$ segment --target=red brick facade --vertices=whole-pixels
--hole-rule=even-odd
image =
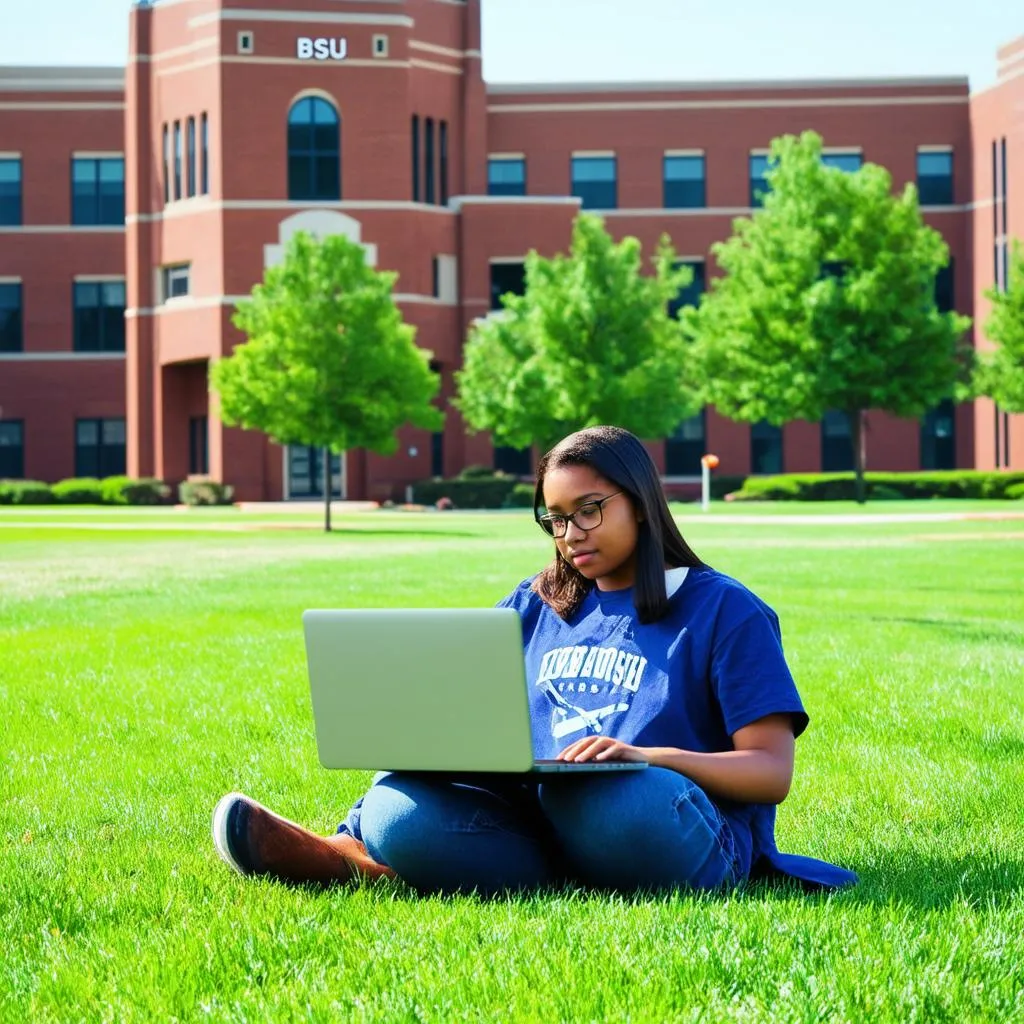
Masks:
[[[897,187],[917,178],[919,150],[952,152],[953,193],[924,213],[951,246],[955,308],[976,319],[976,342],[984,348],[985,299],[1007,239],[1024,237],[1024,132],[1012,113],[1024,103],[1024,40],[1000,50],[999,83],[971,97],[964,79],[885,81],[488,87],[482,79],[479,0],[304,0],[301,5],[277,0],[159,0],[132,8],[127,69],[0,68],[0,329],[6,303],[20,301],[18,339],[10,322],[0,341],[0,470],[49,481],[122,461],[127,472],[176,482],[201,471],[232,484],[242,500],[313,496],[321,486],[306,452],[287,452],[255,433],[221,427],[205,381],[209,365],[243,339],[231,323],[232,303],[249,292],[293,230],[340,231],[362,241],[377,266],[399,272],[396,301],[443,373],[443,398],[451,398],[466,329],[492,305],[492,266],[565,249],[580,202],[570,174],[573,154],[615,154],[615,206],[599,210],[615,236],[636,235],[648,251],[666,231],[682,258],[711,265],[710,249],[751,206],[750,157],[779,134],[815,128],[829,146],[887,166]],[[409,483],[495,458],[487,436],[468,434],[451,408],[442,438],[406,428],[394,458],[349,452],[340,466],[341,486],[350,498],[400,498]],[[981,401],[959,407],[941,459],[961,467],[1024,467],[1024,421]],[[651,449],[670,482],[703,450],[717,452],[726,475],[757,471],[751,429],[709,411],[688,442],[651,441]],[[289,149],[289,113],[315,110],[337,116],[340,159],[329,193],[311,198],[296,185],[307,168],[320,189],[323,164]],[[922,424],[871,414],[870,467],[914,470],[939,456],[924,453]],[[793,422],[771,442],[785,471],[818,470],[828,458],[822,424]],[[666,209],[663,158],[674,152],[703,154],[704,203]],[[525,162],[525,195],[488,195],[488,161],[496,155]],[[112,224],[102,181],[123,154],[124,217]],[[103,316],[124,282],[123,340]],[[16,163],[20,192],[18,216],[2,204]],[[434,127],[431,172],[427,168],[427,118]],[[180,131],[181,162],[176,172],[176,127]]]

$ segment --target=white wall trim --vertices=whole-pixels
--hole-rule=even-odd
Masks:
[[[129,57],[128,63],[158,63],[211,47],[219,46],[219,36],[211,35],[202,38],[190,44],[163,50],[153,55],[139,54],[134,54]],[[166,6],[166,0],[161,5]]]
[[[74,283],[126,283],[126,278],[125,274],[117,275],[89,274],[78,274],[73,277]]]
[[[126,224],[159,222],[193,214],[226,211],[289,211],[297,213],[313,210],[352,211],[389,211],[420,212],[453,215],[456,211],[452,207],[401,200],[344,200],[319,203],[312,205],[304,201],[274,200],[210,200],[206,197],[197,197],[203,199],[202,203],[194,203],[190,200],[186,209],[184,200],[171,204],[165,210],[153,213],[131,214],[126,217]]]
[[[125,319],[132,319],[167,315],[175,313],[235,306],[239,303],[252,298],[250,293],[241,295],[185,296],[170,300],[166,304],[153,307],[130,307],[125,310]],[[460,304],[456,301],[445,301],[434,296],[411,293],[392,293],[393,300],[399,304],[416,304],[455,308]]]
[[[455,67],[417,59],[413,58],[407,63],[412,67],[436,71],[453,75],[463,75],[465,71],[460,67]]]
[[[434,54],[461,59],[471,52],[463,50],[449,48],[435,44],[429,43],[419,40],[414,39],[409,41],[409,48],[411,49]]]
[[[125,229],[122,225],[48,225],[39,225],[0,226],[0,234],[114,234],[123,233]]]
[[[954,146],[950,144],[943,144],[939,145],[917,145],[917,151],[921,153],[948,153],[954,151]]]
[[[0,159],[9,160],[20,160],[22,157],[22,153],[15,151],[0,151]]]
[[[282,66],[301,66],[308,67],[311,62],[296,58],[220,55],[195,61],[162,69],[157,72],[157,78],[221,64],[236,64]],[[409,68],[412,62],[402,60],[347,58],[343,61],[335,62],[336,66],[342,67]]]
[[[0,275],[0,285],[5,284],[19,284],[24,280],[18,276],[4,276]]]
[[[123,151],[76,151],[72,152],[72,159],[124,159],[125,155]]]
[[[575,102],[492,104],[486,109],[489,114],[533,113],[568,113],[632,111],[803,108],[957,105],[965,105],[970,101],[967,96],[866,97],[809,98],[805,99],[773,98],[737,100],[674,100],[652,101]]]
[[[285,22],[293,24],[343,24],[385,26],[394,26],[406,28],[413,28],[415,24],[414,19],[404,15],[302,11],[281,11],[246,9],[227,9],[191,17],[187,23],[190,28],[222,21],[269,22]]]
[[[450,197],[449,204],[453,211],[460,212],[464,206],[477,205],[572,205],[579,206],[583,203],[581,197],[571,196],[555,196],[537,195],[513,196],[466,195]]]
[[[665,157],[705,157],[707,152],[703,149],[667,149],[663,152]]]
[[[0,111],[67,111],[71,112],[92,111],[125,111],[126,105],[122,102],[76,102],[72,101],[60,102],[32,101],[34,102],[0,102]]]

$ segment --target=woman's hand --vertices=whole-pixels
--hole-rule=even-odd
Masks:
[[[571,762],[608,761],[649,762],[650,759],[645,749],[627,744],[607,736],[592,736],[577,741],[559,753],[556,759]]]

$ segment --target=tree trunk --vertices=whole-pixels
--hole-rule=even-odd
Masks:
[[[325,532],[331,532],[331,502],[333,486],[331,470],[331,453],[329,448],[323,447],[323,472],[325,503]]]
[[[855,499],[860,504],[864,504],[866,500],[866,488],[864,476],[866,468],[866,410],[857,410],[850,413],[851,431],[855,465]]]

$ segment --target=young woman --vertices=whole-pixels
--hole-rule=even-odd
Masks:
[[[475,891],[488,894],[567,881],[622,890],[681,887],[715,889],[766,876],[788,876],[809,887],[835,888],[857,882],[855,874],[823,861],[779,853],[774,839],[775,811],[790,791],[795,741],[809,722],[783,653],[778,620],[773,610],[740,583],[704,564],[683,540],[668,508],[655,466],[640,440],[624,429],[597,426],[570,435],[546,455],[539,466],[534,514],[554,543],[554,561],[499,602],[522,616],[535,757],[576,761],[646,761],[644,771],[544,776],[443,776],[404,772],[380,774],[331,838],[315,835],[239,794],[224,796],[214,813],[214,839],[220,855],[237,871],[295,882],[335,883],[356,878],[399,877],[421,891]]]

